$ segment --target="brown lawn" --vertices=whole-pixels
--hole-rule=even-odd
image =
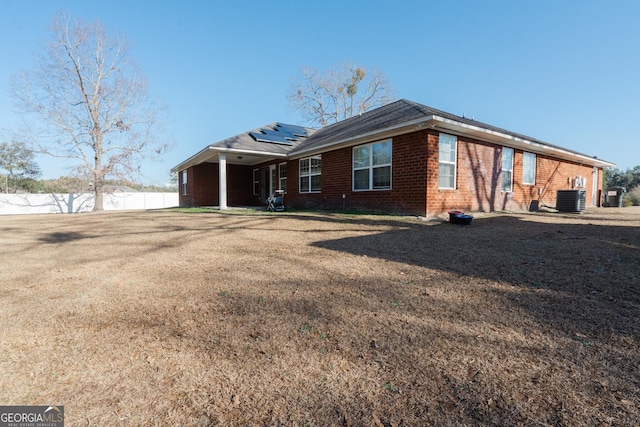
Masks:
[[[515,425],[625,426],[640,425],[640,208],[592,209],[583,214],[495,214],[478,217],[467,227],[406,217],[240,211],[199,213],[172,211],[0,217],[0,372],[0,404],[65,405],[66,426],[210,426],[332,426]]]

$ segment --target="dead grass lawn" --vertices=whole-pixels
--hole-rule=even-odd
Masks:
[[[536,214],[499,214],[477,217],[468,228],[413,218],[300,213],[273,214],[248,211],[189,213],[171,211],[0,217],[0,372],[0,404],[64,404],[67,426],[198,426],[221,425],[277,426],[572,425],[640,425],[640,208],[590,210],[582,215]]]

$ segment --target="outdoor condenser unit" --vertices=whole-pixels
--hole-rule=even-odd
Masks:
[[[574,189],[576,190],[557,190],[556,210],[563,212],[583,212],[586,208],[586,190]]]

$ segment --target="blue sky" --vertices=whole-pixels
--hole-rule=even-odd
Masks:
[[[169,107],[165,126],[175,141],[174,149],[160,161],[144,163],[139,182],[161,184],[168,181],[169,169],[210,143],[276,121],[303,125],[301,117],[289,108],[286,96],[292,81],[306,65],[323,70],[340,63],[350,62],[383,70],[399,97],[468,117],[616,163],[622,169],[640,165],[640,84],[640,1],[623,1],[439,1],[250,1],[218,2],[188,1],[0,0],[0,130],[14,128],[17,120],[9,93],[11,75],[33,67],[35,55],[42,49],[53,15],[61,10],[78,19],[102,21],[108,31],[124,34],[131,44],[130,55],[148,79],[152,96]],[[67,174],[66,165],[46,158],[38,158],[45,179]]]

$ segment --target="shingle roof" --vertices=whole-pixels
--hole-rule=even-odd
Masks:
[[[570,149],[548,143],[535,138],[514,132],[468,118],[459,116],[405,99],[402,99],[318,130],[302,144],[291,150],[288,154],[293,156],[327,147],[366,135],[372,135],[376,133],[428,119],[433,116],[476,128],[505,135],[512,138],[528,141],[551,150],[559,150],[586,159],[591,159],[605,166],[614,165],[604,161],[600,161],[596,158]]]
[[[353,117],[317,130],[302,146],[292,150],[290,154],[294,154],[299,151],[309,151],[331,143],[341,141],[387,128],[421,118],[425,117],[430,114],[425,113],[424,108],[429,108],[403,99]]]
[[[324,151],[334,145],[342,144],[366,136],[371,136],[387,131],[399,132],[402,127],[417,124],[435,117],[453,122],[455,127],[464,126],[483,131],[476,134],[481,136],[484,131],[497,133],[507,137],[526,141],[545,147],[544,151],[561,151],[571,158],[577,156],[582,160],[591,159],[602,166],[609,166],[614,165],[584,154],[530,137],[471,119],[459,116],[404,99],[397,101],[320,129],[305,128],[277,123],[272,123],[256,129],[223,140],[209,145],[206,149],[234,150],[254,152],[258,155],[297,156],[307,153]],[[289,145],[263,141],[255,136],[265,128],[268,134],[278,129],[295,128],[304,129],[308,135],[299,137]]]
[[[334,142],[342,141],[362,135],[372,133],[429,117],[434,115],[447,119],[479,127],[550,146],[552,145],[524,135],[519,134],[474,120],[452,114],[404,99],[397,101],[353,117],[318,130],[303,144],[292,150],[290,154],[294,155],[298,152],[310,151]]]
[[[297,147],[308,139],[308,136],[299,136],[294,140],[292,140],[290,145],[261,141],[256,140],[251,134],[260,134],[262,130],[272,131],[280,126],[291,127],[297,126],[277,123],[272,123],[256,129],[236,135],[214,143],[209,145],[212,147],[227,149],[260,152],[267,154],[286,154]],[[309,136],[315,132],[315,129],[309,128],[304,128]]]

